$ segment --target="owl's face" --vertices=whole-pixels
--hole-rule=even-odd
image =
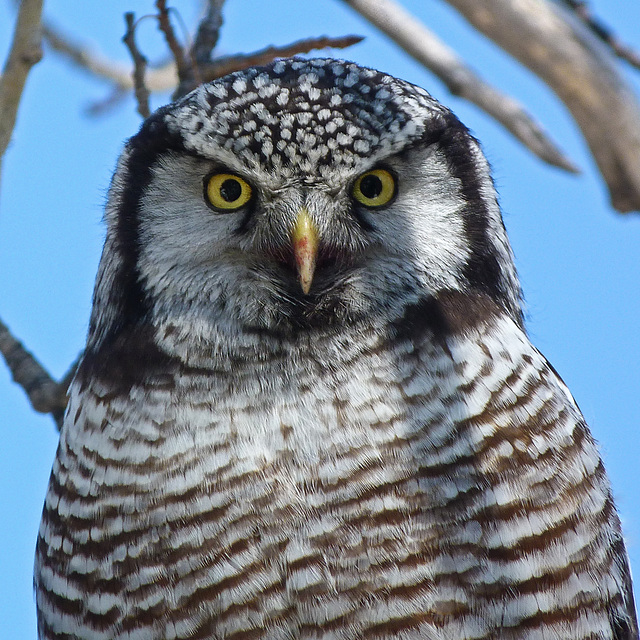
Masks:
[[[400,319],[407,307],[444,290],[481,289],[520,321],[519,288],[487,164],[476,142],[456,118],[421,89],[381,73],[336,60],[287,60],[231,75],[201,87],[181,101],[158,111],[129,142],[115,175],[107,208],[108,234],[95,300],[109,303],[109,310],[93,320],[93,333],[103,335],[128,322],[174,320],[188,316],[192,322],[213,323],[220,327],[304,328],[357,322],[375,313],[389,319]]]

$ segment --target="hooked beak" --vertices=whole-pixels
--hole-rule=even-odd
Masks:
[[[310,216],[308,210],[303,207],[299,211],[291,233],[292,246],[297,270],[301,288],[304,294],[308,294],[311,287],[315,269],[318,250],[319,238],[318,230]]]

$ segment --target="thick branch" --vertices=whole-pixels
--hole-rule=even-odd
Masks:
[[[439,77],[453,94],[460,96],[475,104],[499,122],[535,154],[548,163],[573,172],[578,170],[562,153],[540,127],[516,100],[500,92],[485,82],[460,59],[457,54],[421,23],[393,0],[343,0],[391,38],[408,53]]]
[[[217,44],[221,27],[223,23],[222,10],[225,0],[209,0],[207,3],[207,10],[205,15],[199,24],[194,43],[191,52],[193,58],[198,66],[210,63],[213,50]]]
[[[21,0],[11,48],[0,79],[0,161],[10,141],[15,124],[19,104],[29,71],[42,57],[41,40],[41,26],[42,0]]]
[[[620,41],[609,27],[604,24],[595,17],[585,2],[577,0],[565,0],[565,4],[572,9],[575,13],[591,30],[594,34],[609,46],[616,56],[624,60],[637,69],[640,69],[640,54],[631,47]]]
[[[555,91],[571,112],[582,131],[609,189],[613,206],[621,212],[640,211],[640,107],[631,89],[618,72],[612,55],[584,24],[558,5],[550,3],[546,0],[448,0],[471,24],[528,67]]]
[[[76,366],[64,377],[62,383],[57,383],[37,360],[10,332],[4,323],[0,322],[0,352],[4,358],[15,382],[23,388],[27,395],[33,408],[40,413],[51,413],[59,425],[62,418],[67,402],[66,392]]]
[[[222,9],[225,0],[208,0],[206,13],[199,24],[194,43],[189,52],[191,72],[187,74],[181,74],[178,68],[178,73],[180,81],[173,95],[173,99],[178,99],[192,90],[202,82],[202,68],[210,64],[213,50],[216,46],[223,21],[222,14]]]

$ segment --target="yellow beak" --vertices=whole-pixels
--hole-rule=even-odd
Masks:
[[[304,293],[308,294],[312,284],[316,263],[319,239],[318,231],[306,208],[301,208],[293,227],[291,237],[296,266],[301,287]]]

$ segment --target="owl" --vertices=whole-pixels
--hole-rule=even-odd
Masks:
[[[524,332],[520,286],[487,163],[478,144],[459,119],[422,89],[375,70],[334,59],[286,59],[226,76],[157,111],[127,143],[112,180],[106,210],[107,235],[97,277],[86,350],[74,380],[39,531],[34,572],[40,639],[382,640],[633,640],[637,630],[628,563],[610,486],[592,436],[566,386]]]

